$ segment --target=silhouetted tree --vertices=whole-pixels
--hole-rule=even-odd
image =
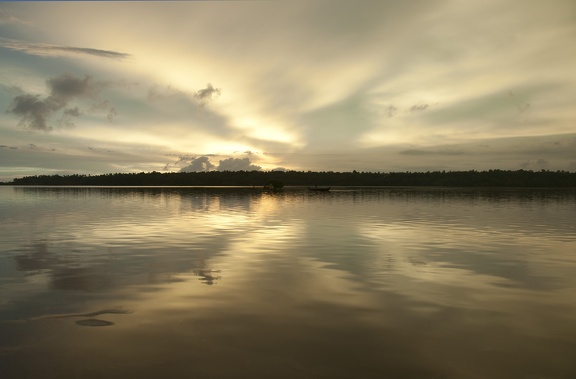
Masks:
[[[464,187],[576,187],[576,173],[564,171],[495,170],[484,171],[446,171],[374,173],[370,172],[340,172],[326,171],[322,172],[302,171],[220,171],[165,173],[154,172],[146,173],[120,173],[97,175],[42,175],[19,178],[4,184],[15,185],[87,185],[110,186],[263,186],[267,184],[280,189],[285,185],[300,186],[318,185],[323,186],[431,186]]]

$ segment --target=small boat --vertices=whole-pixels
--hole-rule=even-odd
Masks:
[[[308,190],[311,191],[321,191],[326,192],[330,191],[330,188],[332,187],[319,187],[315,186],[317,187],[308,187]]]

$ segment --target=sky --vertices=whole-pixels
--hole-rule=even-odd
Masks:
[[[96,174],[119,172],[241,170],[366,171],[370,172],[509,169],[576,171],[576,3],[572,0],[483,0],[383,0],[341,1],[337,0],[122,2],[0,2],[0,182],[27,175]]]

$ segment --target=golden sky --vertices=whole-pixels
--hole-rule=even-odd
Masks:
[[[26,175],[48,174],[235,169],[274,169],[350,171],[409,171],[491,169],[576,170],[576,4],[573,0],[531,1],[397,0],[360,1],[310,0],[302,1],[62,2],[0,2],[0,181]]]

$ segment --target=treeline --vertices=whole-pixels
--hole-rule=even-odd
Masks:
[[[351,172],[271,171],[218,171],[183,173],[161,173],[156,171],[147,173],[121,173],[97,175],[42,175],[19,178],[4,184],[15,185],[24,185],[123,186],[264,186],[271,182],[278,181],[288,186],[436,186],[459,187],[576,187],[576,173],[565,171],[498,170],[478,171],[466,171],[391,172],[387,173],[360,172],[356,171]]]

